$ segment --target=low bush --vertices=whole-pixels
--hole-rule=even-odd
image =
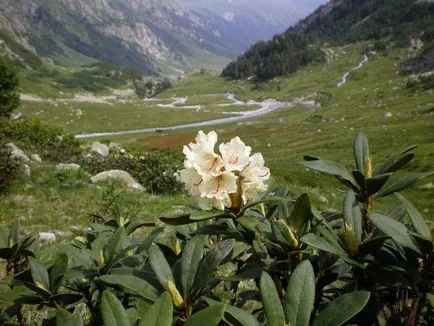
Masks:
[[[0,142],[0,192],[4,191],[16,180],[20,173],[20,162],[12,156],[10,148],[5,144]]]
[[[55,163],[68,162],[81,153],[81,142],[72,135],[68,134],[64,134],[63,129],[45,124],[36,118],[30,118],[25,120],[13,121],[5,119],[0,119],[0,138],[5,139],[10,139],[12,142],[17,140],[25,146],[37,151],[41,158]]]
[[[179,192],[183,186],[176,180],[176,173],[179,169],[182,163],[182,156],[176,152],[169,150],[161,150],[133,155],[127,154],[111,154],[107,157],[103,157],[94,155],[89,156],[83,155],[77,158],[77,162],[85,170],[93,175],[108,170],[122,170],[131,174],[140,184],[144,186],[147,192],[155,194],[167,194]]]

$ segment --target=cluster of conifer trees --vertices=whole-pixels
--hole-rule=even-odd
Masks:
[[[310,35],[305,35],[293,33],[286,33],[274,36],[272,40],[266,42],[262,41],[255,44],[243,55],[228,65],[222,72],[222,76],[232,79],[246,79],[252,77],[261,80],[266,80],[278,76],[294,72],[300,67],[316,61],[321,62],[325,60],[325,56],[323,52],[320,48],[316,38]]]

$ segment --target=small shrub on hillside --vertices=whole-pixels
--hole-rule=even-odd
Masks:
[[[19,99],[18,86],[19,82],[16,73],[2,60],[0,60],[0,116],[9,117],[13,110],[18,107],[19,103]]]
[[[45,159],[55,163],[68,162],[73,158],[81,153],[81,142],[72,135],[64,134],[61,128],[56,127],[45,124],[39,120],[34,118],[17,121],[0,120],[0,137],[3,139],[9,139],[12,141],[18,141],[25,146],[30,147],[39,153],[42,159]]]
[[[139,183],[145,187],[147,192],[157,194],[167,194],[179,192],[182,188],[181,184],[177,181],[175,173],[178,171],[182,163],[182,158],[179,153],[168,150],[160,150],[133,156],[129,154],[112,154],[105,158],[97,155],[85,156],[80,156],[77,161],[83,169],[93,175],[108,170],[122,170],[131,174]]]
[[[20,173],[20,164],[18,160],[12,157],[11,150],[9,147],[4,144],[0,143],[0,192],[6,190],[10,184],[14,182]]]

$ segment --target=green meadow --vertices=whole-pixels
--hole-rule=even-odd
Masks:
[[[312,172],[297,164],[307,154],[341,162],[350,167],[354,165],[352,157],[352,141],[358,132],[364,132],[369,139],[374,168],[379,166],[387,156],[401,151],[413,145],[418,145],[414,161],[407,169],[411,172],[434,171],[434,97],[431,89],[409,83],[411,76],[400,75],[400,57],[407,54],[404,49],[393,49],[385,53],[370,54],[368,63],[348,77],[348,82],[340,88],[336,86],[342,75],[362,61],[362,51],[368,44],[362,44],[332,48],[328,64],[308,66],[289,76],[257,84],[247,81],[227,81],[212,73],[192,73],[158,96],[159,102],[144,101],[133,96],[121,100],[111,100],[107,103],[43,102],[23,102],[19,110],[30,116],[35,115],[44,121],[61,127],[67,132],[76,134],[161,127],[228,117],[225,111],[239,111],[255,109],[241,106],[220,107],[219,104],[229,103],[224,94],[233,91],[238,99],[259,101],[270,98],[282,101],[317,100],[317,108],[294,105],[251,120],[203,128],[204,131],[217,130],[220,142],[238,136],[256,152],[261,152],[271,170],[273,184],[287,183],[294,195],[309,192],[314,203],[322,210],[334,210],[341,207],[345,190],[335,179]],[[88,214],[102,209],[101,197],[105,187],[82,186],[68,187],[61,186],[53,175],[53,167],[41,165],[34,171],[30,185],[16,185],[7,195],[0,196],[0,220],[7,224],[15,217],[21,217],[23,225],[30,230],[70,230],[72,226],[85,226],[89,220]],[[181,151],[182,146],[193,140],[199,128],[154,132],[146,134],[125,135],[86,139],[90,143],[96,140],[115,143],[137,152],[165,148]],[[152,220],[168,211],[172,211],[189,200],[185,194],[166,196],[127,194],[120,196],[142,216]],[[431,222],[434,218],[434,180],[432,176],[420,181],[405,193]],[[169,104],[173,96],[189,98],[184,105],[201,105],[201,110],[157,107],[157,103]],[[378,201],[378,208],[388,211],[390,203]],[[70,111],[78,107],[84,115],[74,117]],[[49,94],[40,94],[36,85],[33,92],[47,99]],[[25,84],[26,92],[32,94],[32,88]]]

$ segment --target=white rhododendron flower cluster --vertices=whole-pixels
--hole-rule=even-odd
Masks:
[[[237,210],[244,204],[257,198],[258,192],[266,190],[267,186],[264,182],[270,178],[270,170],[264,164],[262,154],[258,153],[250,156],[251,147],[247,146],[237,136],[228,143],[223,143],[219,145],[220,156],[214,150],[217,143],[217,133],[213,131],[206,134],[200,130],[194,142],[184,147],[183,152],[186,157],[183,170],[179,172],[179,180],[184,183],[185,187],[201,209],[206,210],[231,208]]]

